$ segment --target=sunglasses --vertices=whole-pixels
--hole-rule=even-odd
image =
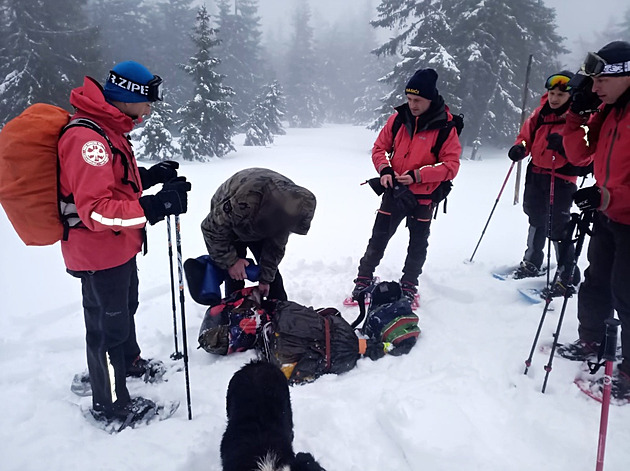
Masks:
[[[605,60],[596,54],[591,52],[588,52],[581,69],[585,75],[591,76],[606,75],[621,74],[630,72],[630,61],[610,64]]]
[[[159,101],[163,101],[163,82],[162,78],[156,75],[146,84],[140,84],[124,77],[111,70],[109,74],[108,81],[115,85],[130,91],[147,97],[147,100],[151,102]]]
[[[561,74],[554,74],[547,78],[545,85],[546,90],[558,89],[564,92],[572,90],[568,84],[571,78]]]

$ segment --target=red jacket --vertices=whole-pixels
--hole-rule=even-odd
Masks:
[[[547,106],[545,110],[546,112],[541,115],[543,109],[547,103],[548,94],[546,92],[541,98],[539,107],[534,110],[524,123],[515,142],[515,145],[520,145],[525,142],[526,153],[531,154],[532,160],[532,164],[537,167],[548,170],[550,174],[552,169],[555,176],[575,183],[578,180],[576,176],[563,175],[561,168],[568,164],[577,165],[576,160],[563,156],[559,153],[547,148],[549,134],[556,133],[562,135],[566,117],[566,110],[562,115],[557,115]],[[543,122],[538,122],[540,118]]]
[[[586,124],[585,119],[569,111],[565,128],[563,141],[567,154],[586,163],[593,160],[594,164],[594,175],[598,186],[602,192],[602,203],[599,209],[614,222],[630,225],[630,90],[618,99],[615,105],[600,105],[600,113],[593,114]],[[584,123],[588,126],[588,145],[585,139],[585,130],[581,127]]]
[[[372,150],[372,158],[375,168],[379,173],[384,167],[391,166],[396,173],[401,175],[413,170],[415,178],[418,183],[412,183],[409,187],[414,194],[429,194],[435,190],[442,181],[451,180],[457,175],[460,164],[461,146],[455,127],[452,127],[449,135],[442,147],[438,159],[434,156],[431,150],[435,143],[440,129],[445,122],[454,119],[445,105],[442,111],[422,129],[417,128],[420,117],[414,118],[408,113],[406,120],[409,122],[404,124],[397,133],[394,148],[394,154],[389,161],[385,154],[390,152],[392,148],[392,127],[398,112],[388,118],[387,122],[379,134]],[[399,113],[405,113],[407,104],[397,108]],[[405,125],[409,125],[413,130],[413,139]]]
[[[71,91],[70,102],[77,110],[73,118],[86,118],[96,123],[106,134],[114,147],[123,152],[127,159],[122,159],[120,155],[113,155],[110,147],[106,140],[95,131],[84,127],[70,128],[61,138],[58,145],[60,168],[60,189],[63,196],[73,195],[82,225],[69,230],[68,240],[61,242],[62,252],[67,268],[76,271],[101,270],[118,266],[127,262],[141,250],[144,237],[145,216],[138,200],[142,190],[137,165],[129,142],[126,135],[135,126],[132,119],[105,101],[100,84],[86,76],[83,86]],[[127,169],[127,180],[134,184],[122,183]],[[126,170],[123,160],[127,161]]]

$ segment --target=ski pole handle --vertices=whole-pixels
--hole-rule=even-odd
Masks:
[[[618,329],[620,325],[620,321],[614,318],[610,318],[605,321],[605,339],[603,359],[607,361],[615,361],[616,357],[617,341]]]

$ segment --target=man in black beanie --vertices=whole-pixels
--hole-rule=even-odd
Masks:
[[[402,220],[406,218],[410,236],[406,260],[402,272],[401,284],[403,292],[413,305],[417,307],[417,291],[418,279],[426,259],[430,224],[435,203],[431,194],[445,181],[452,180],[458,172],[461,147],[454,124],[453,117],[436,87],[438,75],[435,70],[429,68],[416,71],[405,87],[406,103],[396,108],[377,138],[372,151],[372,159],[376,170],[380,176],[380,184],[386,189],[365,254],[360,261],[352,297],[356,299],[360,293],[373,284],[373,274],[383,256],[388,243]],[[405,192],[409,196],[404,204],[395,196]],[[438,150],[435,145],[441,134],[445,140]]]
[[[630,289],[630,177],[630,43],[623,41],[613,41],[595,53],[588,53],[580,73],[590,78],[581,94],[575,96],[563,131],[563,142],[568,155],[588,161],[593,160],[596,185],[578,190],[572,198],[581,211],[594,211],[594,223],[588,249],[589,264],[578,294],[579,339],[573,343],[558,348],[559,354],[567,358],[582,361],[596,355],[605,333],[605,321],[616,313],[621,323],[621,339],[623,360],[613,378],[612,394],[617,400],[630,401]],[[591,114],[585,111],[593,108],[588,92],[594,94],[603,103]],[[586,137],[583,125],[588,129]]]

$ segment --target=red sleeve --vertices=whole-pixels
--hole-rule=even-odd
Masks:
[[[393,122],[398,113],[396,113],[388,118],[387,122],[380,132],[376,140],[372,150],[372,160],[376,170],[380,175],[380,172],[384,167],[391,166],[385,154],[391,152],[393,145],[393,139],[392,132]]]
[[[421,182],[425,183],[440,182],[454,179],[458,172],[460,165],[460,158],[462,149],[457,132],[456,128],[453,126],[448,137],[442,146],[437,163],[432,165],[423,166],[418,170],[421,178]]]
[[[533,143],[533,138],[534,130],[536,126],[540,112],[543,107],[539,107],[532,112],[532,113],[525,121],[522,126],[514,144],[515,145],[522,145],[525,141],[526,155],[530,154],[532,149]]]
[[[601,122],[598,123],[599,113],[588,121],[588,141],[584,138],[587,134],[583,126],[586,122],[585,119],[570,111],[566,115],[566,122],[562,130],[563,140],[563,144],[567,158],[571,164],[579,166],[584,166],[589,164],[593,159],[597,144]]]
[[[80,219],[87,228],[94,231],[136,229],[143,227],[147,222],[138,200],[140,194],[134,194],[130,185],[123,184],[119,175],[123,170],[117,167],[122,167],[119,156],[113,158],[111,150],[106,140],[97,133],[88,129],[76,128],[66,133],[60,143],[59,150],[60,163],[62,170],[62,189],[73,195]]]

